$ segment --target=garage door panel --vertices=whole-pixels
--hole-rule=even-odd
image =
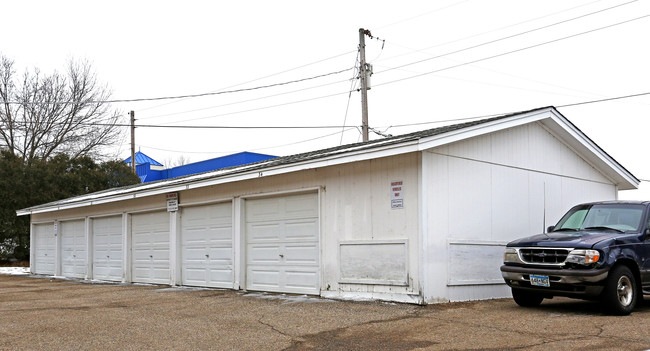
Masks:
[[[35,262],[34,263],[34,272],[38,274],[48,274],[52,275],[55,274],[55,256],[56,240],[54,234],[54,228],[53,223],[47,223],[45,224],[36,224],[33,226]]]
[[[314,196],[314,194],[304,194],[295,196],[287,197],[285,201],[285,218],[294,218],[315,217],[318,215],[317,211],[318,207],[317,196]]]
[[[264,241],[276,241],[280,240],[281,224],[273,222],[274,223],[251,223],[247,224],[247,230],[248,236],[250,240],[255,242]]]
[[[317,244],[301,245],[285,245],[283,249],[284,255],[284,263],[290,265],[310,265],[314,267],[318,267],[318,259],[319,249]]]
[[[318,285],[318,274],[310,270],[304,271],[292,269],[292,270],[285,270],[286,282],[286,287],[297,290],[310,289]]]
[[[85,220],[77,220],[75,221],[62,221],[59,226],[61,238],[61,272],[62,276],[74,278],[84,278],[86,274],[86,260],[87,256],[86,251]]]
[[[181,227],[182,285],[232,288],[234,280],[233,259],[232,203],[224,203],[209,205],[184,208],[181,218]]]
[[[121,281],[123,276],[123,259],[122,226],[122,216],[112,216],[110,217],[96,218],[92,220],[93,246],[93,278],[98,280]]]
[[[318,239],[318,233],[317,218],[310,219],[301,221],[288,221],[284,226],[284,238],[291,241],[298,240],[306,240],[313,241]]]
[[[273,263],[278,264],[281,262],[280,257],[280,245],[256,245],[252,244],[248,246],[248,262],[251,264],[264,264]]]
[[[169,284],[171,279],[170,264],[169,219],[169,214],[163,211],[150,213],[132,215],[132,280],[135,282],[161,284]]]
[[[280,291],[280,274],[279,270],[274,270],[266,269],[262,267],[253,267],[255,266],[249,268],[249,277],[247,278],[249,282],[248,289],[255,290]]]
[[[290,195],[281,197],[247,200],[245,204],[246,220],[246,289],[280,292],[319,294],[319,238],[318,197],[315,192],[310,194]]]

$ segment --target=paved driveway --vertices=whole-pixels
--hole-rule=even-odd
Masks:
[[[603,315],[595,303],[561,299],[547,300],[537,309],[518,308],[510,299],[422,306],[368,302],[344,302],[302,297],[246,293],[224,290],[199,290],[148,286],[95,284],[38,277],[0,275],[0,350],[47,350],[60,349],[140,350],[147,349],[166,350],[463,350],[467,349],[588,350],[650,350],[650,303],[646,303],[628,317],[615,317]]]

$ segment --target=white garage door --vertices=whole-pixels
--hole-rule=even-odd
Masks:
[[[246,288],[250,290],[312,294],[319,294],[319,261],[318,198],[317,194],[302,194],[296,195],[251,200],[247,200],[245,205],[246,221]]]
[[[56,238],[54,235],[54,228],[53,223],[48,223],[46,224],[35,224],[33,227],[34,249],[35,259],[33,271],[37,274],[44,274],[55,275],[55,258]]]
[[[93,242],[93,279],[113,281],[122,281],[123,272],[122,271],[123,258],[122,227],[122,216],[109,217],[97,218],[92,220]]]
[[[86,260],[87,256],[86,251],[85,220],[76,220],[74,221],[64,221],[59,224],[59,230],[61,237],[61,273],[63,277],[84,278],[86,273]]]
[[[182,269],[182,285],[229,288],[233,288],[233,242],[232,219],[232,207],[230,202],[227,203],[184,208],[181,215]]]
[[[170,284],[171,280],[170,273],[170,251],[169,214],[166,212],[152,212],[154,213],[136,214],[132,215],[132,278],[133,282],[161,284]]]

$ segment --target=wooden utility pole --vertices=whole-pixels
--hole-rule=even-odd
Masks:
[[[131,136],[131,166],[133,173],[137,174],[136,170],[135,153],[135,124],[134,111],[130,111]]]
[[[360,76],[361,90],[362,112],[362,133],[363,141],[365,142],[369,140],[368,112],[367,79],[367,68],[365,54],[365,35],[371,36],[371,31],[361,28],[359,30],[359,40],[360,62]]]

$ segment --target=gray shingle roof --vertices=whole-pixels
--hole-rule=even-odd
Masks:
[[[522,114],[548,109],[554,107],[544,107],[531,110],[507,114],[495,117],[434,128],[386,138],[351,144],[280,157],[249,164],[230,167],[212,171],[163,180],[104,190],[31,207],[19,211],[29,211],[77,203],[115,196],[131,194],[140,191],[190,183],[196,181],[212,179],[240,173],[263,170],[332,156],[361,151],[369,151],[376,148],[400,144],[467,128]]]

